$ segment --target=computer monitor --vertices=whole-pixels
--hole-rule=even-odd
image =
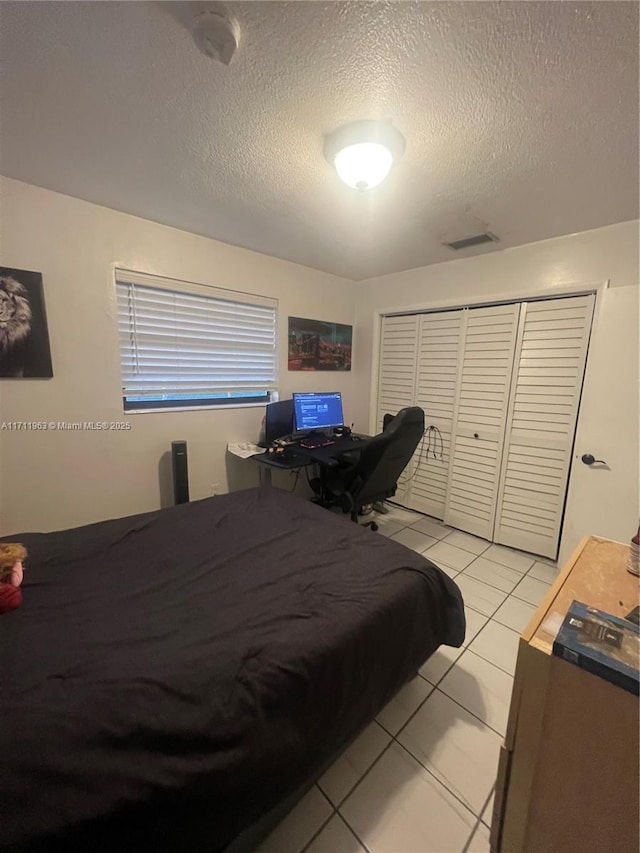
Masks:
[[[292,434],[294,430],[294,406],[292,398],[267,404],[265,416],[265,446],[270,446],[275,440]]]
[[[340,392],[325,392],[321,393],[294,393],[293,398],[295,417],[295,427],[297,431],[304,431],[321,430],[344,425],[344,420],[341,396]]]

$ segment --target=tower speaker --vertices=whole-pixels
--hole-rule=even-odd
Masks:
[[[187,441],[173,441],[171,445],[172,455],[173,484],[175,505],[179,504],[189,502],[188,464],[187,457]]]

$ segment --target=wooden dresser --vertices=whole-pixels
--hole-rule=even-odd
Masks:
[[[491,853],[639,853],[639,704],[636,696],[552,654],[552,644],[562,619],[574,599],[617,616],[624,616],[639,604],[639,579],[626,571],[629,547],[620,543],[591,536],[583,541],[559,576],[521,636],[505,742],[501,750],[491,832]]]

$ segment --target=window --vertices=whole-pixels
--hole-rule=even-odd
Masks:
[[[276,326],[277,300],[118,270],[116,274],[117,303],[124,410],[139,410],[251,404],[264,404],[270,401],[277,382]]]

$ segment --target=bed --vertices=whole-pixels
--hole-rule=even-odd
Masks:
[[[465,628],[461,596],[454,582],[427,560],[399,544],[278,489],[266,487],[61,532],[18,534],[29,550],[21,608],[0,618],[0,851],[17,851],[220,851],[322,769],[330,759],[362,729],[441,644],[460,646]]]

